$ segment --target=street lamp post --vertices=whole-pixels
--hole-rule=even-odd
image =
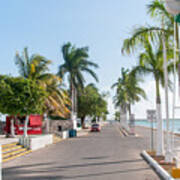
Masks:
[[[165,60],[164,67],[165,79],[166,103],[166,112],[167,130],[167,148],[165,160],[168,162],[171,162],[173,157],[171,153],[171,150],[175,149],[174,148],[174,137],[172,134],[172,144],[170,140],[169,127],[169,120],[168,113],[169,115],[168,105],[167,86],[168,86],[167,81],[168,83],[167,70],[167,63],[166,50],[165,39],[163,40],[164,52],[164,62]],[[176,15],[180,14],[180,0],[165,0],[166,4],[166,8],[169,13],[175,16],[178,16]],[[175,85],[176,81],[176,46],[176,23],[174,26],[174,83],[173,100],[173,118],[175,118],[175,104],[176,84]],[[179,18],[176,18],[177,23],[179,20]],[[173,148],[173,149],[170,149],[170,145],[171,143],[171,148]],[[173,123],[174,125],[174,122]]]
[[[171,148],[170,144],[171,145],[170,137],[169,128],[169,105],[168,90],[168,79],[167,64],[167,56],[166,41],[164,31],[163,34],[163,47],[164,63],[164,71],[165,87],[165,101],[166,109],[165,107],[166,111],[166,135],[167,139],[166,137],[167,143],[166,151],[165,160],[167,162],[172,162]]]

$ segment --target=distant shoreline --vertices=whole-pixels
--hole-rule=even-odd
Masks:
[[[135,119],[135,121],[147,121],[147,119]],[[180,120],[180,118],[176,118],[174,119],[170,118],[169,120]],[[164,121],[167,119],[163,118]]]

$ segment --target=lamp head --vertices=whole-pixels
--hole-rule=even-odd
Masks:
[[[170,14],[175,15],[179,14],[180,12],[180,0],[165,0],[166,5],[166,9]]]

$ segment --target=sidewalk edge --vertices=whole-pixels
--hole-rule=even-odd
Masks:
[[[151,156],[144,150],[141,154],[141,155],[146,162],[151,166],[160,177],[162,180],[175,180],[174,178],[167,173],[168,172],[164,170]]]

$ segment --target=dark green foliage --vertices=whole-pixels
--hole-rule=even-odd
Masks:
[[[71,96],[71,103],[72,101],[71,109],[72,113],[75,112],[77,112],[77,96],[78,92],[77,91],[78,87],[83,88],[85,82],[84,73],[90,74],[97,82],[98,80],[96,73],[91,69],[94,68],[98,68],[98,65],[88,60],[89,59],[88,48],[89,47],[76,48],[76,47],[71,45],[69,42],[62,46],[62,51],[64,62],[63,64],[59,66],[59,68],[58,75],[62,78],[64,78],[65,75],[68,74],[68,79],[70,88]]]
[[[28,79],[37,80],[37,81],[49,79],[51,76],[52,75],[46,72],[49,70],[48,65],[51,64],[51,61],[42,56],[37,54],[32,54],[34,55],[29,56],[27,47],[26,49],[25,47],[24,50],[21,56],[20,55],[17,51],[15,58],[15,63],[18,67],[19,71],[19,74],[23,77]]]
[[[84,89],[79,91],[78,100],[78,114],[79,118],[83,119],[87,116],[93,117],[98,119],[101,117],[105,119],[105,118],[108,113],[107,107],[107,103],[105,99],[104,100],[104,96],[100,94],[98,90],[94,85],[91,84],[87,86]]]
[[[62,51],[64,62],[59,68],[58,76],[59,75],[62,79],[66,73],[67,75],[68,73],[68,78],[71,84],[72,84],[75,86],[79,86],[83,87],[85,81],[84,77],[82,73],[85,72],[89,74],[97,81],[98,81],[97,75],[90,69],[93,68],[98,68],[98,65],[88,60],[89,59],[88,48],[89,47],[76,48],[76,47],[71,45],[69,42],[62,46]]]
[[[134,69],[130,71],[127,69],[122,68],[121,71],[121,76],[116,83],[112,85],[112,88],[116,88],[116,93],[114,97],[114,102],[116,107],[120,107],[122,112],[126,112],[128,109],[130,114],[131,114],[131,105],[141,100],[141,98],[146,98],[145,92],[144,91],[139,85],[139,84],[142,80],[137,75],[136,69]]]
[[[46,94],[42,88],[40,87],[33,81],[19,77],[0,76],[0,112],[4,114],[15,115],[23,115],[38,114],[42,114],[43,112],[44,103],[46,96]]]
[[[114,115],[115,116],[115,120],[118,121],[120,121],[120,112],[118,111],[116,111]]]
[[[47,117],[52,120],[69,120],[64,118],[65,117],[57,116],[53,116],[51,115]]]

